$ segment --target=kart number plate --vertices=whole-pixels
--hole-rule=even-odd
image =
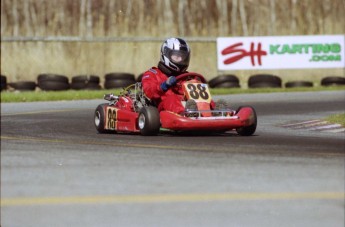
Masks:
[[[199,83],[185,83],[183,84],[185,91],[185,92],[187,99],[193,99],[197,102],[205,102],[210,103],[211,101],[211,97],[209,89],[207,84]]]
[[[111,130],[116,130],[117,128],[117,109],[115,108],[109,107],[107,108],[106,117],[106,126],[105,124],[106,129]]]

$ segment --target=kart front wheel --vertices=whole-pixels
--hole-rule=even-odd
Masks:
[[[158,134],[160,129],[160,116],[157,108],[152,106],[147,106],[149,107],[144,107],[140,110],[138,120],[138,124],[140,131],[140,133],[144,136],[153,136]]]
[[[105,127],[105,114],[104,110],[106,105],[109,105],[105,103],[106,104],[102,104],[98,105],[95,111],[94,118],[95,126],[98,132],[101,133],[110,133],[114,131],[106,130]]]
[[[240,112],[242,108],[247,108],[251,109],[251,113],[249,117],[251,118],[252,123],[249,125],[244,127],[238,128],[236,130],[239,135],[244,136],[249,136],[253,135],[256,130],[257,126],[257,116],[254,108],[250,107],[239,107],[239,109],[237,111],[238,114]]]

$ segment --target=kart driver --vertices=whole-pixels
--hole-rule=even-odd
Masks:
[[[166,110],[180,114],[184,113],[186,111],[197,111],[197,103],[193,100],[187,100],[185,107],[182,103],[184,97],[183,94],[182,87],[174,86],[177,82],[175,77],[186,72],[189,65],[191,51],[187,42],[180,38],[169,38],[164,41],[161,47],[161,57],[157,67],[153,67],[144,73],[142,79],[142,85],[145,95],[158,107],[158,111]],[[211,100],[211,109],[215,109],[215,103]],[[197,113],[192,114],[188,116],[197,116]]]

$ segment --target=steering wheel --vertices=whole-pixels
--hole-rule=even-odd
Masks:
[[[176,77],[176,80],[179,81],[186,79],[198,79],[203,83],[207,83],[206,79],[200,74],[192,72],[187,72],[189,73],[185,73],[180,75]]]

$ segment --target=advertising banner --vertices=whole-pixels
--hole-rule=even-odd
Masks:
[[[345,35],[317,35],[315,36],[278,36],[256,37],[221,37],[217,38],[217,52],[218,70],[247,70],[270,69],[287,69],[320,68],[345,68]]]

